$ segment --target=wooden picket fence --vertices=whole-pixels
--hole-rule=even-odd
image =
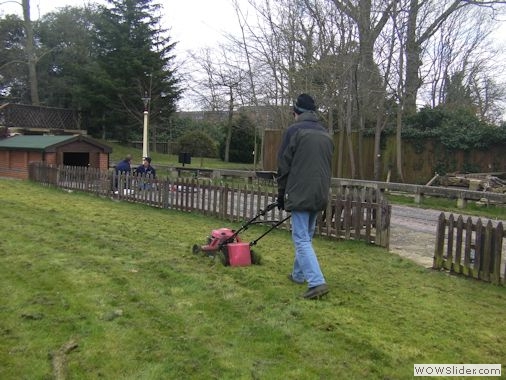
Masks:
[[[496,284],[504,283],[506,276],[506,268],[502,269],[504,265],[502,255],[503,239],[506,235],[501,221],[494,226],[490,219],[485,225],[479,218],[475,224],[469,216],[465,222],[461,214],[456,220],[452,213],[447,217],[442,212],[438,220],[433,269],[445,269],[455,273]],[[503,271],[503,275],[501,280],[501,271]]]
[[[375,244],[389,249],[391,207],[378,189],[369,187],[365,188],[342,186],[338,186],[335,182],[331,188],[332,194],[326,210],[322,213],[318,220],[317,229],[319,235],[331,236],[347,240],[360,240]]]
[[[262,186],[258,184],[232,184],[214,183],[212,179],[180,177],[173,179],[155,179],[143,176],[122,174],[118,175],[113,171],[103,171],[93,168],[66,166],[56,166],[38,162],[29,164],[29,179],[46,185],[92,193],[125,201],[142,203],[155,207],[171,209],[187,212],[198,212],[204,215],[215,217],[233,222],[244,222],[253,218],[275,201],[277,193],[275,186]],[[335,239],[358,240],[388,248],[389,244],[391,207],[375,187],[340,185],[333,182],[328,207],[318,218],[315,234]],[[285,211],[275,208],[256,220],[268,224],[278,220],[282,220],[289,215]],[[291,226],[289,218],[279,228],[289,230]]]

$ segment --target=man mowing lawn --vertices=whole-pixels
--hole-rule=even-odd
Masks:
[[[316,299],[328,293],[329,289],[327,285],[312,244],[312,239],[315,229],[317,214],[326,208],[329,193],[331,177],[331,167],[333,151],[333,142],[328,132],[319,122],[316,113],[316,106],[312,97],[306,94],[300,94],[293,108],[293,113],[295,121],[284,133],[281,145],[278,154],[278,170],[277,174],[278,192],[278,208],[291,212],[292,226],[292,238],[295,248],[295,257],[292,273],[288,276],[291,281],[299,284],[308,283],[308,289],[302,296],[307,299]]]

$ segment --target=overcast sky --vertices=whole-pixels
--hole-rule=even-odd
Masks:
[[[231,0],[165,0],[160,2],[163,7],[162,26],[170,28],[172,40],[179,42],[178,51],[194,50],[203,47],[214,46],[219,40],[223,40],[223,33],[238,30],[236,14]],[[77,6],[83,6],[88,3],[93,2],[105,3],[105,0],[30,0],[31,6],[31,19],[36,19],[48,12],[70,5]],[[15,13],[22,15],[21,8],[21,0],[0,0],[0,14]],[[506,20],[503,26],[495,35],[499,43],[506,44]],[[241,6],[248,4],[243,0]]]
[[[225,31],[230,31],[232,27],[237,25],[237,19],[231,0],[166,0],[161,2],[163,10],[162,26],[170,29],[170,35],[173,41],[178,41],[177,51],[193,50],[204,47],[213,46],[221,39]],[[34,20],[47,13],[69,5],[76,6],[83,6],[90,2],[106,3],[102,0],[91,1],[85,0],[30,0],[31,8],[31,18]],[[0,0],[0,14],[15,13],[22,16],[21,0]]]

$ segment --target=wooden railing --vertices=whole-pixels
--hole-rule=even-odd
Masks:
[[[165,208],[189,212],[196,212],[234,222],[245,221],[253,218],[275,200],[277,193],[273,187],[243,184],[229,185],[215,185],[211,179],[194,178],[158,179],[134,175],[118,175],[113,171],[106,172],[91,168],[64,166],[49,166],[43,163],[31,163],[29,169],[29,179],[47,185],[93,193],[99,196],[104,196],[131,202],[143,203],[155,207]],[[375,188],[356,187],[332,185],[330,201],[326,210],[319,216],[316,234],[334,239],[358,240],[388,248],[389,243],[391,207]],[[267,223],[285,218],[288,214],[275,208],[258,219]],[[278,228],[290,229],[290,218]]]
[[[506,194],[487,191],[477,191],[453,187],[433,186],[399,183],[386,182],[343,178],[332,178],[333,185],[344,188],[348,187],[353,188],[372,188],[384,192],[395,192],[404,193],[413,196],[414,203],[418,204],[422,201],[424,196],[438,197],[449,199],[455,199],[457,207],[462,208],[466,207],[468,201],[479,201],[484,199],[489,203],[494,202],[502,204],[506,204]],[[260,172],[235,170],[226,170],[218,169],[206,174],[212,178],[230,178],[234,177],[241,178],[247,178],[250,183],[253,178],[261,178]],[[199,169],[191,169],[187,167],[186,170],[192,170],[198,173]],[[274,177],[273,172],[265,172]]]
[[[470,217],[465,221],[461,215],[455,220],[453,213],[447,217],[442,212],[438,222],[433,267],[435,269],[445,269],[455,273],[500,285],[506,277],[506,268],[502,269],[503,265],[502,253],[503,239],[506,235],[501,221],[495,225],[490,220],[484,225],[479,218],[475,224]],[[504,269],[503,280],[501,280],[501,273]]]
[[[414,203],[419,205],[425,196],[437,197],[456,200],[457,207],[461,208],[465,208],[468,201],[479,201],[484,199],[490,203],[494,202],[502,204],[506,204],[506,194],[487,191],[477,191],[453,187],[433,186],[399,183],[362,180],[343,178],[332,178],[332,185],[344,188],[372,188],[384,192],[395,192],[404,193],[413,196]],[[179,175],[183,172],[189,172],[195,177],[207,177],[215,179],[228,178],[244,178],[246,182],[251,183],[253,179],[262,180],[267,176],[274,182],[275,176],[275,172],[270,172],[239,170],[215,169],[206,169],[190,167],[185,167],[159,166],[167,173],[174,172]]]
[[[420,203],[424,195],[452,199],[456,199],[458,208],[465,208],[467,201],[472,200],[477,200],[485,199],[489,201],[506,204],[506,194],[462,189],[437,186],[429,186],[410,184],[383,182],[336,178],[331,179],[336,184],[338,183],[342,186],[363,186],[374,187],[382,191],[390,191],[407,193],[414,196],[414,203]]]

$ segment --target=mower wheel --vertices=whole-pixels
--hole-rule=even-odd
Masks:
[[[222,247],[218,254],[220,260],[224,266],[229,266],[230,264],[228,250],[227,246],[226,245]]]
[[[257,253],[252,250],[250,251],[251,259],[251,263],[255,265],[260,265],[261,263],[261,255]]]
[[[195,254],[199,254],[197,253],[201,252],[201,247],[199,245],[195,244],[194,244],[192,248],[192,252]]]

